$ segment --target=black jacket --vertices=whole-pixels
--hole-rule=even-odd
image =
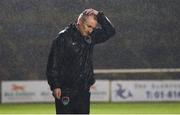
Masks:
[[[48,82],[48,83],[53,91],[54,88],[72,88],[81,90],[88,89],[93,84],[94,84],[95,80],[93,76],[93,63],[92,59],[93,53],[93,49],[96,44],[101,43],[107,40],[112,36],[115,34],[115,30],[110,21],[106,18],[102,12],[99,12],[97,16],[97,20],[100,25],[101,25],[101,28],[96,28],[91,34],[91,41],[86,41],[86,38],[83,37],[77,29],[75,25],[71,24],[58,34],[58,36],[53,42],[49,56],[46,73]]]

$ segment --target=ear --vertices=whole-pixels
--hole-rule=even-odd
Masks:
[[[84,24],[83,23],[82,20],[79,20],[78,23],[80,25]]]
[[[82,21],[81,20],[77,20],[77,23],[75,24],[80,25],[82,24]]]

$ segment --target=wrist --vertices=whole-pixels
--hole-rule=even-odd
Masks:
[[[99,11],[96,17],[97,17],[97,21],[100,22],[101,22],[102,18],[104,17],[104,13],[101,11]]]

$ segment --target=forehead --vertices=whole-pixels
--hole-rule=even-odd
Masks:
[[[88,16],[86,19],[85,23],[89,25],[96,25],[97,23],[97,22],[94,18],[94,16]]]

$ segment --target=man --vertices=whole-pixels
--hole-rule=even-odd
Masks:
[[[47,67],[47,73],[46,71],[48,82],[55,98],[56,112],[58,114],[66,114],[64,113],[73,114],[89,114],[90,104],[90,91],[89,93],[90,88],[95,82],[93,70],[92,55],[93,57],[93,49],[96,44],[101,43],[107,40],[115,34],[115,30],[111,23],[108,19],[103,12],[100,12],[93,9],[85,9],[79,16],[76,24],[71,24],[59,33],[57,38],[53,42],[49,56]],[[98,28],[96,27],[98,23],[102,26]]]

